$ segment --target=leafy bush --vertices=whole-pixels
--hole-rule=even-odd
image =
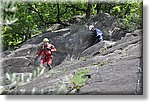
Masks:
[[[115,4],[115,6],[111,9],[110,14],[116,16],[116,17],[121,19],[122,27],[130,31],[132,31],[136,29],[142,28],[142,22],[143,24],[142,19],[142,15],[143,17],[142,12],[143,2],[138,2],[140,1],[136,0],[133,2],[129,3],[125,3]]]
[[[83,86],[85,85],[87,80],[89,79],[85,77],[82,77],[87,74],[89,71],[88,69],[83,69],[85,70],[81,70],[75,73],[71,80],[72,84],[74,85],[73,88],[73,89],[77,89],[78,90]]]

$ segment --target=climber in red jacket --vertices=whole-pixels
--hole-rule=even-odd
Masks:
[[[42,44],[40,45],[40,49],[36,56],[36,61],[38,59],[41,54],[42,54],[41,63],[43,66],[45,62],[47,62],[47,66],[49,67],[50,70],[52,68],[51,63],[52,65],[52,59],[53,57],[52,52],[56,51],[56,48],[54,47],[55,46],[49,43],[49,39],[48,38],[44,38]]]

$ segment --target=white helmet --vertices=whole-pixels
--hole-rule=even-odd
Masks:
[[[93,24],[92,26],[91,24],[89,27],[89,30],[93,30],[91,29],[94,28]]]
[[[44,38],[43,41],[44,42],[49,42],[49,39],[48,38]]]

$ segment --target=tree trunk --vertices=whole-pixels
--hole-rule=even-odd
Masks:
[[[60,22],[61,22],[60,17],[60,6],[58,2],[57,3],[57,14],[58,12],[57,17],[57,21]]]
[[[99,3],[97,3],[96,7],[97,15],[100,11],[101,4]]]
[[[90,18],[91,12],[91,10],[92,4],[91,4],[88,2],[86,13],[86,18]]]

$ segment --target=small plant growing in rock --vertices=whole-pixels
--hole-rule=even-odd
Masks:
[[[81,62],[82,61],[86,61],[88,59],[85,57],[80,57]]]
[[[85,82],[89,79],[86,77],[82,77],[84,76],[90,71],[87,69],[83,69],[85,70],[80,70],[74,74],[72,78],[71,79],[71,83],[74,85],[71,87],[71,91],[72,90],[76,89],[77,92],[79,92],[81,87],[82,87],[87,83]]]

